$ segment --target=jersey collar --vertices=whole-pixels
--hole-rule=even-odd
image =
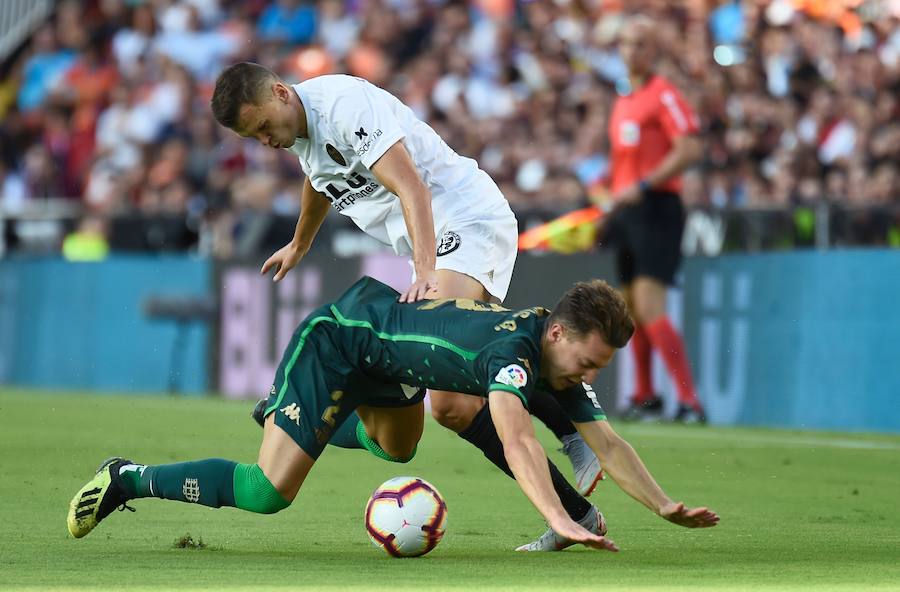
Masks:
[[[316,139],[318,127],[318,113],[312,106],[308,94],[302,84],[298,84],[291,86],[297,94],[302,104],[306,118],[307,128],[307,138],[296,138],[295,143],[300,142],[305,142],[309,145],[313,145]]]

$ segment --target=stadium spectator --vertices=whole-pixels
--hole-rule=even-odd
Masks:
[[[517,210],[562,213],[601,193],[608,174],[609,152],[605,119],[626,75],[615,40],[626,15],[620,2],[487,2],[310,1],[160,0],[152,2],[66,1],[58,4],[56,12],[2,68],[1,96],[16,95],[16,104],[0,109],[0,140],[13,170],[25,179],[27,154],[52,135],[54,145],[45,147],[58,164],[41,183],[55,195],[86,198],[95,173],[117,158],[111,144],[86,140],[94,120],[114,104],[122,107],[108,75],[113,64],[129,95],[128,163],[116,162],[116,177],[143,182],[158,156],[161,141],[174,134],[189,138],[194,120],[211,117],[207,107],[212,81],[224,61],[249,60],[264,64],[290,80],[313,73],[349,72],[375,80],[411,107],[459,152],[479,160]],[[633,0],[626,10],[652,15],[659,23],[654,34],[663,48],[657,70],[679,88],[701,117],[707,149],[701,174],[685,197],[687,204],[727,208],[787,208],[810,200],[813,184],[803,180],[818,177],[817,197],[841,208],[900,207],[897,165],[900,159],[900,19],[895,3],[865,3],[865,11],[848,3],[799,2],[752,0],[716,2]],[[254,35],[270,16],[284,12],[303,15],[305,26]],[[228,153],[229,166],[255,158],[248,148],[233,148],[218,130],[213,130],[212,151]],[[65,88],[64,80],[87,82],[94,116]],[[196,187],[208,203],[212,178],[223,178],[216,172]],[[133,195],[111,200],[125,208],[137,206]]]
[[[131,16],[130,26],[120,28],[114,35],[112,42],[112,51],[120,71],[127,76],[133,76],[139,72],[138,63],[147,57],[157,30],[157,25],[151,6],[144,4],[140,4],[134,7]]]
[[[100,261],[106,258],[109,252],[109,245],[107,240],[108,232],[108,225],[106,220],[100,217],[90,215],[83,218],[76,229],[65,237],[62,246],[62,253],[64,258],[69,261],[87,262]]]
[[[286,43],[293,45],[300,45],[309,43],[315,33],[317,16],[316,8],[309,2],[298,0],[275,0],[261,14],[257,23],[257,33],[261,39]]]
[[[15,214],[23,208],[26,196],[26,187],[24,181],[21,176],[14,170],[2,159],[0,159],[0,208],[10,213]]]
[[[21,83],[18,95],[18,106],[21,111],[26,112],[36,109],[42,106],[51,90],[55,88],[66,71],[77,58],[76,52],[66,48],[59,48],[53,28],[49,26],[44,26],[34,35],[32,43],[32,54],[25,60]]]

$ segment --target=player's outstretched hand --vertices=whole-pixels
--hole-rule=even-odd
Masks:
[[[416,302],[427,298],[426,294],[430,291],[436,290],[438,284],[436,272],[433,270],[429,273],[418,275],[416,280],[399,299],[399,303]]]
[[[260,272],[262,276],[274,267],[276,272],[273,278],[275,282],[280,281],[287,273],[291,269],[296,266],[305,254],[306,250],[296,247],[293,243],[289,243],[270,256],[263,265]]]
[[[718,524],[719,520],[719,516],[713,511],[705,507],[693,508],[695,509],[686,508],[684,504],[680,502],[677,503],[673,502],[664,507],[660,510],[659,515],[671,522],[689,528],[703,528],[712,527]]]
[[[595,534],[586,529],[572,520],[551,526],[558,535],[591,548],[616,552],[620,551],[618,546],[609,538]]]

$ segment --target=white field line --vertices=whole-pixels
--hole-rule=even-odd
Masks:
[[[663,438],[677,440],[705,440],[740,447],[761,447],[773,445],[813,448],[819,447],[830,448],[877,450],[900,450],[900,442],[891,442],[841,437],[832,438],[827,436],[803,435],[794,436],[773,434],[755,434],[739,429],[732,432],[720,429],[707,431],[703,428],[672,429],[665,426],[637,425],[622,426],[622,432],[629,435],[633,434],[641,438]]]

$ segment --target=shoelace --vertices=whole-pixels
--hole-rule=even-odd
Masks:
[[[567,456],[571,455],[570,454],[570,449],[571,449],[577,445],[577,443],[575,442],[570,442],[568,443],[564,443],[562,447],[558,449],[557,450]]]
[[[135,508],[131,507],[132,506],[127,505],[127,502],[123,502],[117,509],[119,512],[127,510],[131,512],[136,512]]]

